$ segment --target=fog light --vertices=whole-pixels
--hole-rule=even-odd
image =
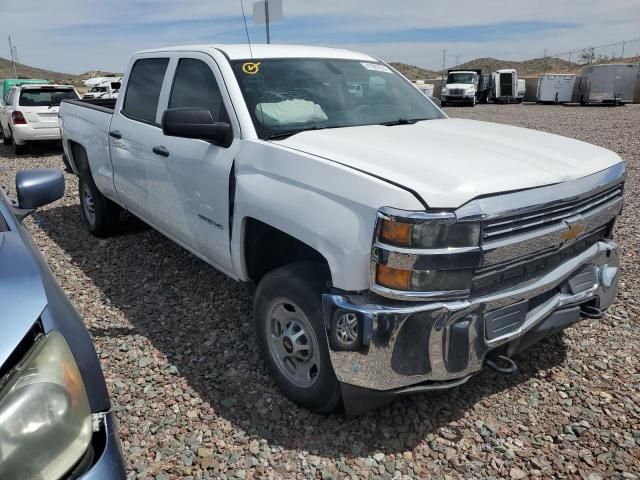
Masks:
[[[356,313],[343,311],[335,314],[332,319],[331,330],[331,347],[337,350],[346,350],[351,351],[359,349],[362,344],[362,332],[361,323]]]

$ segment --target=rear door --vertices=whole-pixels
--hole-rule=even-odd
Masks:
[[[64,99],[77,99],[78,95],[73,88],[50,86],[35,87],[27,86],[23,86],[19,92],[18,101],[16,109],[22,112],[29,126],[34,129],[53,128],[58,128],[58,114],[60,102]]]
[[[171,64],[172,76],[169,82],[170,88],[161,103],[164,108],[198,107],[209,110],[215,122],[230,122],[234,130],[234,141],[228,149],[203,140],[165,136],[159,131],[154,146],[161,154],[157,154],[154,163],[156,182],[149,185],[154,221],[163,232],[221,269],[228,271],[232,270],[229,245],[229,176],[239,144],[239,127],[219,67],[210,55],[195,53],[176,53]]]
[[[114,113],[109,132],[111,156],[114,174],[114,183],[119,197],[129,210],[149,223],[153,225],[152,211],[154,198],[151,193],[158,180],[158,157],[152,150],[161,132],[158,105],[169,63],[169,56],[156,56],[144,56],[136,58],[130,69],[130,73],[126,81],[124,101],[119,103],[119,107]]]

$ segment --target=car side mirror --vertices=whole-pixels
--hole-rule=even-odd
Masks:
[[[429,96],[430,100],[434,103],[439,107],[441,107],[441,100],[438,98],[433,96]]]
[[[23,170],[16,173],[16,183],[17,203],[13,209],[17,218],[21,221],[38,208],[51,203],[63,197],[65,189],[65,183],[63,174],[59,169],[39,169]]]
[[[213,118],[209,110],[202,108],[173,108],[165,111],[161,122],[163,133],[168,136],[172,136],[197,139],[208,141],[225,148],[229,147],[233,140],[233,133],[232,126],[226,122],[214,122]]]

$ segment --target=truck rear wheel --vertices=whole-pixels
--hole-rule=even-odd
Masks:
[[[323,267],[319,264],[305,262],[278,268],[267,274],[260,282],[256,291],[254,303],[254,317],[258,342],[263,358],[275,381],[284,394],[297,404],[317,413],[328,414],[335,410],[340,403],[340,388],[331,364],[322,314],[321,296],[324,289],[323,275],[319,274]]]
[[[120,212],[120,208],[110,200],[103,196],[96,186],[91,176],[90,172],[85,172],[80,176],[79,183],[80,206],[82,218],[86,226],[90,233],[97,237],[104,238],[116,233]]]

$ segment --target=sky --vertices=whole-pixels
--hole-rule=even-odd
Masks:
[[[640,54],[640,0],[538,0],[530,2],[517,2],[505,0],[394,0],[282,0],[284,17],[271,24],[271,43],[305,44],[340,47],[365,52],[387,61],[399,61],[436,70],[442,68],[443,50],[446,50],[446,67],[479,57],[521,60],[556,54],[587,47],[637,39],[625,46],[625,54]],[[50,3],[39,0],[0,0],[0,46],[0,57],[10,58],[7,34],[17,47],[20,62],[32,66],[70,73],[81,73],[91,70],[124,71],[131,55],[139,50],[164,46],[210,43],[245,43],[247,39],[240,0],[59,0]],[[253,25],[253,0],[242,0],[247,17],[249,36],[253,43],[264,43],[266,39],[264,26]],[[597,49],[599,55],[620,55],[622,46]]]

